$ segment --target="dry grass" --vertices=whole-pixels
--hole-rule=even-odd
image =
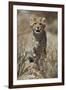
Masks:
[[[33,62],[31,63],[29,62],[28,57],[30,54],[29,52],[25,52],[25,47],[27,43],[28,38],[30,34],[30,33],[29,18],[31,14],[28,13],[27,15],[27,12],[22,12],[25,14],[19,13],[18,12],[17,22],[18,24],[17,29],[18,27],[17,36],[17,79],[32,79],[47,78],[56,78],[58,73],[57,66],[58,68],[57,52],[58,54],[57,47],[58,49],[57,40],[57,33],[55,33],[51,31],[49,33],[49,29],[47,32],[47,56],[45,60],[44,58],[44,64],[43,62],[44,66],[44,70],[43,73],[39,70],[38,69],[37,65]],[[43,12],[41,15],[42,17]],[[53,28],[52,26],[50,29]]]

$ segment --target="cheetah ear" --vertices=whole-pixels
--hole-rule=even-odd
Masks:
[[[46,18],[44,16],[42,19],[42,24],[46,24]]]
[[[47,21],[45,17],[42,18],[42,23],[44,26],[44,30],[46,30],[47,26]]]
[[[36,17],[30,17],[30,26],[33,26],[36,21]]]

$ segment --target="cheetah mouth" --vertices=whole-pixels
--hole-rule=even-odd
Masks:
[[[39,33],[40,31],[41,30],[37,30],[35,31]]]
[[[38,29],[34,29],[33,32],[36,34],[41,34],[42,30]]]

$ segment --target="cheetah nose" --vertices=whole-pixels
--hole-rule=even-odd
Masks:
[[[36,28],[39,29],[39,27]]]

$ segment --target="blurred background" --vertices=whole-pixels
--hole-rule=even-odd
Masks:
[[[18,30],[17,28],[18,34],[18,36],[21,32],[21,34],[24,33],[22,34],[29,32],[30,30],[30,17],[33,16],[46,17],[47,22],[49,31],[56,33],[57,31],[57,24],[58,26],[57,20],[58,16],[57,18],[57,12],[52,12],[38,11],[31,11],[27,10],[29,11],[25,10],[17,10],[17,21],[18,25],[17,23],[18,27],[17,25]]]

